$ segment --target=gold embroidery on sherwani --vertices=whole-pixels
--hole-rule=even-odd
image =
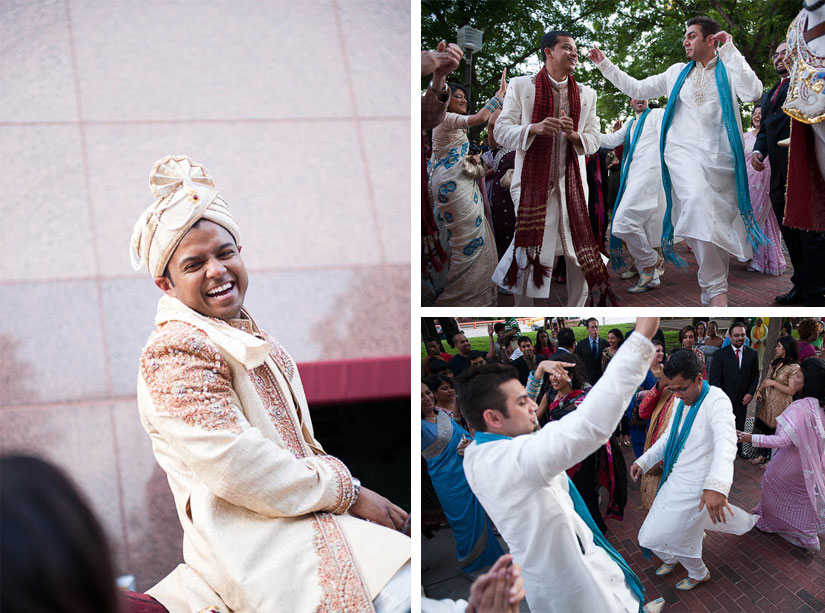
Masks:
[[[230,401],[231,393],[231,375],[229,367],[219,352],[209,341],[204,333],[189,325],[181,322],[170,322],[161,326],[151,337],[141,357],[141,371],[157,411],[178,417],[188,425],[201,427],[207,430],[227,430],[237,433],[241,432],[238,415]]]
[[[354,557],[337,523],[331,515],[317,512],[314,516],[315,524],[315,550],[319,560],[318,574],[323,594],[317,613],[370,612],[374,611],[367,589],[354,562]]]

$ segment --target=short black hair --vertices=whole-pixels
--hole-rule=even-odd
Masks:
[[[744,322],[740,321],[734,321],[730,326],[728,330],[729,336],[731,332],[732,334],[733,329],[737,327],[741,327],[743,330],[743,332],[747,334],[747,327]]]
[[[554,48],[557,42],[559,37],[567,37],[574,38],[572,34],[566,31],[556,30],[552,31],[548,31],[541,39],[539,50],[539,57],[543,66],[546,61],[546,55],[544,51],[545,48]]]
[[[440,386],[445,383],[449,384],[451,387],[455,387],[453,383],[449,378],[439,374],[433,374],[425,379],[424,382],[431,391],[435,393]]]
[[[810,398],[816,399],[821,406],[825,406],[825,361],[812,357],[804,360],[801,364],[801,370],[804,381],[803,387],[794,397],[795,399]]]
[[[452,82],[447,84],[453,94],[457,90],[461,90],[464,94],[465,98],[469,98],[468,92],[464,85]]]
[[[586,320],[585,324],[589,329],[589,325],[591,321],[595,321],[597,324],[598,326],[598,319],[594,317],[591,317]]]
[[[685,348],[677,348],[672,352],[663,368],[664,375],[670,379],[677,375],[681,375],[684,379],[691,380],[695,379],[697,375],[701,373],[701,367],[697,357],[694,352]]]
[[[431,373],[437,374],[445,371],[446,370],[450,370],[448,363],[442,359],[438,358],[430,358],[428,364]]]
[[[470,362],[471,361],[478,358],[479,357],[485,358],[486,360],[486,353],[483,352],[478,350],[471,350],[468,355],[467,358]]]
[[[704,39],[721,31],[719,23],[707,16],[695,16],[687,21],[685,25],[686,29],[693,25],[699,25]]]
[[[495,333],[499,333],[506,328],[504,322],[498,322],[494,324],[494,331]]]
[[[570,384],[573,390],[582,390],[585,384],[584,369],[583,363],[579,356],[573,354],[557,353],[550,356],[549,361],[571,362],[575,365],[573,367],[564,367],[571,379]]]
[[[568,348],[575,345],[575,336],[573,330],[569,328],[565,327],[560,329],[557,335],[557,340],[559,347]]]
[[[518,380],[518,373],[513,366],[494,363],[489,363],[476,368],[465,370],[456,380],[457,394],[461,408],[461,413],[470,426],[477,431],[483,432],[487,430],[483,416],[484,410],[491,409],[500,411],[505,417],[509,416],[506,405],[507,397],[501,389],[502,385],[513,379]]]
[[[520,347],[521,343],[526,341],[533,345],[533,343],[532,339],[528,336],[524,335],[525,336],[520,336],[517,342]]]

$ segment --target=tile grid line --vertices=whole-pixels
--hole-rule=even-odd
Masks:
[[[100,318],[101,338],[105,370],[107,396],[111,396],[113,390],[110,361],[106,331],[106,315],[104,309],[95,218],[92,199],[88,152],[78,69],[77,53],[71,11],[70,0],[65,0],[65,5],[74,90],[76,102],[81,149],[81,155],[92,243],[96,293]],[[121,523],[121,534],[127,567],[132,563],[124,498],[123,478],[121,472],[121,454],[117,434],[114,415],[114,409],[110,406],[108,413],[112,437],[115,466],[115,473],[118,496],[118,507]]]
[[[386,262],[384,244],[384,237],[379,224],[377,205],[375,201],[375,194],[370,174],[367,153],[357,101],[355,94],[346,42],[344,35],[340,11],[339,0],[333,0],[333,10],[340,46],[345,68],[346,81],[355,117],[354,121],[364,173],[369,205],[371,210],[375,235],[378,237],[378,244],[381,266],[386,272]]]

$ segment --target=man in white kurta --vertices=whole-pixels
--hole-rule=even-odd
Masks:
[[[639,118],[648,108],[648,101],[631,99],[631,106],[636,113],[636,118],[631,127],[630,143],[639,135],[627,173],[625,188],[617,210],[612,220],[611,233],[625,242],[640,275],[640,288],[655,287],[659,284],[658,260],[660,256],[655,250],[661,243],[662,224],[666,203],[662,182],[659,149],[659,138],[664,109],[650,109],[641,127]],[[600,135],[600,146],[613,149],[625,143],[630,122],[628,120],[617,132]],[[654,275],[650,281],[643,285],[643,273]],[[623,155],[627,156],[629,152],[626,146]]]
[[[720,31],[716,23],[716,34],[703,34],[702,24],[688,25],[684,43],[688,59],[697,61],[680,92],[665,146],[664,160],[668,167],[672,183],[674,237],[686,239],[697,260],[702,305],[726,306],[727,282],[730,254],[743,261],[752,258],[752,250],[738,206],[733,153],[722,120],[722,110],[714,73],[718,61],[714,45],[716,41],[725,43],[718,49],[718,56],[723,60],[730,86],[731,98],[749,102],[760,99],[763,89],[762,83],[733,44],[730,34]],[[598,48],[594,47],[589,54],[607,80],[631,98],[646,99],[669,95],[686,63],[676,63],[662,73],[640,80],[633,78],[610,62]],[[733,112],[738,126],[739,148],[745,147],[741,141],[742,128],[738,105],[734,104]]]
[[[727,396],[720,388],[711,385],[699,408],[685,444],[669,476],[656,495],[652,507],[639,532],[639,544],[650,550],[665,563],[657,572],[658,576],[669,574],[678,562],[688,571],[688,578],[676,585],[678,589],[688,590],[711,577],[702,560],[703,531],[710,530],[742,535],[751,529],[758,518],[735,506],[728,505],[727,498],[732,483],[736,453],[736,431],[731,403]],[[678,401],[684,401],[682,423],[701,393],[703,381],[700,365],[694,354],[687,350],[676,350],[663,368]],[[683,424],[675,424],[675,409],[671,420],[663,434],[650,448],[631,465],[630,476],[636,480],[663,460],[671,430]]]
[[[155,318],[156,327],[142,352],[136,393],[141,423],[149,435],[157,462],[167,475],[183,530],[183,562],[148,592],[171,611],[295,611],[409,611],[409,539],[399,532],[407,513],[359,484],[342,461],[325,453],[315,436],[300,376],[292,357],[252,319],[242,305],[249,279],[240,254],[238,225],[205,169],[184,156],[166,156],[150,172],[150,185],[157,200],[141,215],[134,228],[131,255],[135,268],[146,268],[163,294]]]
[[[650,339],[658,325],[658,318],[638,319],[636,331],[629,336],[610,363],[604,374],[575,412],[537,431],[536,405],[512,373],[500,373],[500,365],[487,365],[470,372],[458,381],[462,402],[462,413],[479,432],[464,453],[464,469],[469,485],[496,525],[522,571],[528,604],[533,611],[550,612],[589,611],[638,612],[640,603],[629,587],[619,566],[603,549],[595,544],[593,532],[576,512],[569,493],[566,469],[582,460],[609,439],[632,395],[645,376],[655,352]],[[486,395],[482,392],[485,376],[501,383]],[[485,435],[506,435],[480,444]]]
[[[587,187],[585,157],[598,150],[600,125],[596,112],[596,94],[593,88],[578,83],[581,111],[574,135],[556,130],[558,158],[553,162],[557,169],[556,179],[549,191],[542,251],[539,261],[552,270],[557,256],[565,256],[566,264],[568,306],[584,306],[588,295],[588,286],[575,256],[565,195],[566,152],[568,138],[572,138],[578,161],[585,201],[587,200]],[[552,133],[535,130],[547,122],[558,121],[562,110],[570,117],[567,85],[578,60],[574,40],[568,36],[561,36],[553,47],[544,48],[545,66],[554,88],[558,88],[557,107],[553,116],[538,124],[531,124],[535,95],[535,76],[516,77],[509,82],[503,108],[494,128],[494,138],[499,145],[516,150],[515,166],[510,191],[517,215],[520,201],[522,182],[522,169],[526,155],[537,134]],[[519,279],[513,287],[506,284],[505,278],[516,251],[514,238],[492,275],[492,281],[514,293],[516,306],[532,306],[535,298],[546,299],[550,294],[551,281],[549,277],[536,287],[533,280],[532,266],[525,275],[526,257],[519,249]]]

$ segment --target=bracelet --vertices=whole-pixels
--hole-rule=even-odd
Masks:
[[[528,378],[526,389],[528,396],[531,400],[536,401],[539,395],[541,386],[543,381],[535,376],[535,371],[531,371]]]
[[[492,113],[496,111],[497,109],[502,108],[503,104],[501,100],[497,95],[488,100],[484,108],[488,110]]]

